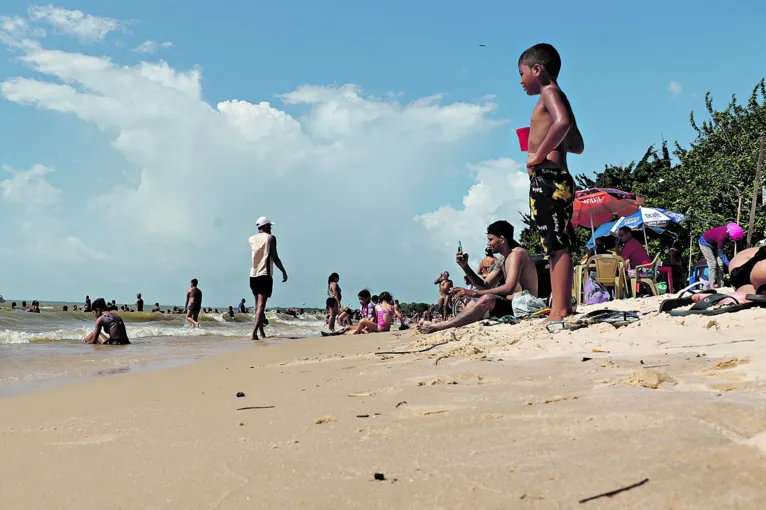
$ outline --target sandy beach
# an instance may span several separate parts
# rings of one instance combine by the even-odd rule
[[[660,297],[609,303],[609,307],[642,312],[640,322],[617,330],[608,324],[551,334],[534,324],[486,326],[477,325],[427,336],[412,331],[303,340],[281,345],[257,345],[248,350],[218,355],[187,366],[100,378],[0,400],[0,507],[12,509],[79,509],[412,508],[657,508],[690,509],[759,508],[766,497],[766,383],[763,379],[766,317],[762,308],[714,317],[674,318],[655,314]],[[649,479],[644,484],[613,496],[577,502]],[[429,351],[411,354],[374,354],[378,352],[421,350],[433,346]]]

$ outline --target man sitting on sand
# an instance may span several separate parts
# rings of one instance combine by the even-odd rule
[[[485,256],[479,264],[477,271],[478,275],[483,278],[487,276],[491,271],[492,267],[496,264],[497,260],[492,252],[491,248],[487,247],[485,250]]]
[[[98,298],[92,302],[92,309],[96,317],[95,328],[86,338],[81,341],[85,344],[99,344],[122,345],[130,343],[125,326],[122,320],[116,313],[107,311],[107,304],[103,298]],[[106,334],[102,333],[103,330]]]
[[[527,251],[513,240],[514,228],[508,221],[500,220],[489,225],[487,229],[488,247],[500,257],[494,269],[483,280],[468,266],[468,253],[458,253],[456,261],[478,290],[456,289],[455,293],[459,296],[478,298],[469,303],[463,311],[453,319],[438,323],[425,322],[416,328],[422,333],[431,333],[480,321],[488,311],[491,317],[502,317],[513,314],[512,300],[526,290],[533,296],[538,296],[538,279],[535,265]],[[506,283],[496,286],[503,276]]]

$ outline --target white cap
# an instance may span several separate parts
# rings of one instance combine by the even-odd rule
[[[274,223],[268,218],[264,216],[257,218],[256,225],[259,229],[260,228],[266,225],[273,225]]]

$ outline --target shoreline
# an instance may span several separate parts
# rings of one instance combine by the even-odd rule
[[[11,508],[331,508],[571,508],[585,498],[649,479],[648,483],[615,496],[586,503],[593,508],[757,508],[766,494],[766,356],[761,332],[766,320],[754,310],[712,318],[671,318],[648,313],[638,324],[618,329],[603,324],[577,331],[546,334],[533,324],[489,327],[478,325],[426,337],[413,331],[303,339],[278,345],[214,355],[183,366],[72,383],[48,390],[0,399],[0,454],[16,460],[0,466],[0,498]],[[374,352],[416,350],[443,343],[425,353],[375,356]],[[625,305],[657,309],[651,299]],[[110,473],[93,484],[87,478],[94,473]]]
[[[275,346],[293,342],[306,338],[320,338],[311,336],[303,337],[272,337],[277,340],[266,339],[266,343],[255,344],[251,339],[240,339],[224,336],[207,336],[203,338],[209,342],[226,342],[218,352],[194,352],[194,346],[189,346],[188,356],[154,359],[127,364],[111,368],[94,368],[86,373],[58,375],[54,377],[7,381],[0,383],[0,399],[44,391],[71,384],[120,375],[133,374],[147,371],[162,370],[195,363],[205,358],[242,351],[255,347],[262,347]],[[126,346],[95,346],[89,345],[82,348],[101,349],[131,349],[130,345]],[[166,341],[175,337],[166,336],[144,339],[150,341]],[[236,339],[243,341],[235,343]]]

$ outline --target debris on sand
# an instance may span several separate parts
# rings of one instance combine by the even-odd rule
[[[597,499],[601,498],[606,497],[610,498],[619,493],[633,489],[642,486],[650,480],[646,478],[641,481],[636,483],[607,492],[594,496],[583,499],[579,501],[580,504],[588,502]]]
[[[624,382],[631,385],[644,387],[650,389],[658,389],[661,384],[667,382],[671,382],[674,380],[665,374],[661,374],[653,370],[644,368],[633,372],[633,373],[624,379]]]

